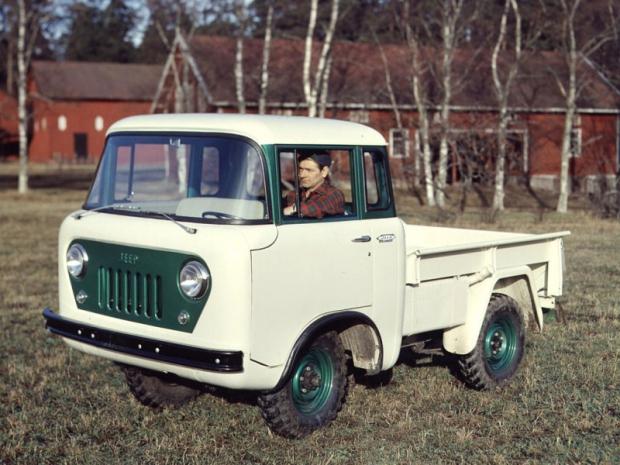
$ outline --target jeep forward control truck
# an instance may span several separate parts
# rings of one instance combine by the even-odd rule
[[[553,308],[562,288],[564,232],[539,235],[407,225],[396,215],[385,140],[377,131],[363,125],[340,121],[299,117],[179,114],[130,117],[111,126],[96,177],[83,207],[66,218],[59,231],[59,308],[44,310],[47,329],[63,338],[72,348],[117,362],[124,372],[131,392],[146,406],[178,406],[196,397],[206,385],[256,391],[262,414],[272,431],[296,439],[332,422],[345,401],[350,367],[375,375],[392,369],[403,347],[433,344],[452,357],[462,380],[477,390],[503,385],[514,376],[524,355],[526,329],[543,327],[543,310]],[[283,215],[284,200],[291,191],[299,193],[298,166],[301,155],[317,151],[330,156],[329,182],[345,196],[343,213],[316,219],[297,214]]]

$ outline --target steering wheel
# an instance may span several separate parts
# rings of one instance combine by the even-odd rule
[[[214,217],[218,219],[226,219],[243,220],[244,218],[238,216],[223,212],[213,211],[204,211],[202,214],[202,218]]]

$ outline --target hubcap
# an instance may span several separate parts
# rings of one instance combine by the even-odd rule
[[[298,411],[305,414],[314,414],[318,412],[323,408],[329,397],[333,386],[334,367],[331,358],[328,353],[321,349],[313,348],[303,357],[297,365],[293,375],[291,385],[293,402]]]
[[[511,364],[517,351],[517,331],[511,319],[505,317],[501,317],[494,321],[487,330],[484,341],[484,351],[488,369],[495,375],[501,375]]]

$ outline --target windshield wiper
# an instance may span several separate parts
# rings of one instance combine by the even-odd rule
[[[75,219],[79,220],[84,216],[90,213],[107,209],[130,210],[128,211],[135,210],[140,210],[140,207],[134,205],[128,204],[109,204],[90,209],[81,211],[71,216]]]
[[[182,224],[166,213],[152,210],[143,210],[139,205],[125,204],[110,204],[79,212],[73,215],[74,219],[78,220],[88,213],[108,209],[117,210],[134,211],[142,213],[162,216],[177,225],[189,234],[195,234],[198,230],[195,228],[189,227]]]
[[[141,213],[159,215],[171,221],[177,225],[181,228],[186,232],[190,234],[195,234],[198,229],[190,227],[184,225],[166,213],[150,210],[143,210],[137,206],[138,211]]]

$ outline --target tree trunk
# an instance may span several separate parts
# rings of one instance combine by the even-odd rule
[[[28,192],[28,161],[27,128],[27,112],[26,101],[27,97],[26,60],[26,6],[24,0],[18,0],[18,36],[17,53],[18,75],[18,113],[19,157],[18,193],[23,194]]]
[[[273,6],[271,3],[268,8],[265,33],[264,37],[263,52],[260,87],[259,103],[258,110],[259,114],[265,114],[266,112],[267,93],[269,74],[269,60],[271,44],[273,13]]]
[[[311,82],[310,75],[313,35],[316,24],[316,20],[318,5],[318,0],[312,0],[308,29],[306,38],[303,75],[304,92],[308,108],[308,116],[315,117],[318,110],[317,106],[318,100],[321,95],[326,95],[327,80],[325,76],[327,69],[327,62],[331,52],[332,42],[338,18],[339,0],[332,0],[332,6],[329,24],[315,74],[314,82]]]
[[[315,103],[312,99],[313,95],[310,77],[310,70],[312,58],[312,47],[318,7],[318,0],[311,0],[310,12],[307,32],[305,42],[305,49],[303,67],[303,86],[306,103],[308,107],[308,115],[313,116],[316,109]]]
[[[239,35],[236,41],[235,68],[234,75],[235,73],[235,85],[238,108],[239,113],[246,113],[246,106],[244,92],[244,83],[243,60],[243,37]]]
[[[505,106],[500,109],[500,119],[497,136],[498,146],[498,150],[496,162],[495,183],[495,188],[493,202],[493,209],[499,211],[503,211],[505,207],[504,204],[505,191],[504,193],[505,169],[506,150],[507,140],[507,129],[508,117]]]
[[[332,55],[330,54],[327,60],[323,77],[321,84],[321,90],[319,102],[319,117],[324,119],[325,115],[329,90],[329,79],[331,71],[332,65]]]
[[[428,116],[425,110],[424,112],[420,113],[420,126],[422,149],[422,156],[424,172],[424,180],[427,203],[430,206],[436,206],[434,191],[433,179],[431,161],[431,155]]]
[[[560,182],[560,191],[556,211],[560,213],[566,213],[568,210],[568,199],[570,188],[569,167],[571,144],[571,136],[573,127],[573,123],[575,111],[575,105],[574,100],[571,104],[570,97],[567,100],[567,109],[565,119],[562,142],[561,157]],[[571,93],[569,88],[569,94]]]
[[[430,206],[436,206],[435,200],[431,162],[430,136],[429,121],[426,103],[426,96],[422,86],[420,78],[422,74],[419,56],[419,51],[418,42],[413,36],[409,22],[409,5],[407,1],[405,4],[405,20],[407,21],[405,31],[408,45],[412,55],[412,88],[418,114],[418,131],[420,144],[415,144],[416,156],[421,158],[423,163],[423,170],[424,182],[427,204]]]
[[[449,152],[448,135],[448,126],[446,124],[441,131],[439,153],[439,163],[437,175],[436,200],[437,205],[442,208],[445,207],[445,190],[447,185],[448,159]]]
[[[569,170],[569,165],[571,153],[571,137],[572,133],[574,116],[576,111],[577,80],[576,76],[578,56],[574,25],[574,16],[581,0],[575,0],[569,12],[564,1],[562,3],[566,15],[568,40],[568,57],[569,79],[568,88],[566,94],[566,111],[562,142],[560,178],[560,191],[556,211],[560,213],[566,213],[568,210],[568,199],[570,187]]]
[[[235,86],[238,109],[238,112],[242,114],[246,112],[246,105],[244,89],[244,71],[243,67],[244,47],[244,37],[247,20],[247,14],[244,2],[240,0],[236,0],[234,8],[235,8],[235,15],[238,23],[238,27],[236,43],[235,64],[234,70],[235,80]]]
[[[516,0],[505,0],[504,10],[500,23],[500,32],[492,56],[491,66],[494,85],[499,107],[499,117],[497,138],[498,146],[498,150],[496,162],[495,185],[495,189],[493,201],[493,209],[500,211],[505,210],[504,201],[505,193],[504,189],[505,173],[505,163],[507,148],[507,131],[509,115],[508,112],[508,100],[513,80],[516,76],[521,56],[521,18]],[[515,16],[515,56],[509,67],[508,74],[504,83],[501,82],[498,66],[498,58],[505,41],[507,21],[510,8],[512,8]]]
[[[443,96],[440,108],[440,123],[441,129],[439,155],[439,163],[436,186],[436,201],[438,206],[442,208],[445,207],[445,191],[447,180],[447,169],[449,149],[448,141],[450,122],[450,106],[452,94],[452,64],[454,52],[454,48],[456,44],[456,23],[460,10],[460,2],[453,8],[450,2],[444,1],[442,27],[442,40],[443,44],[442,59],[442,86]]]

